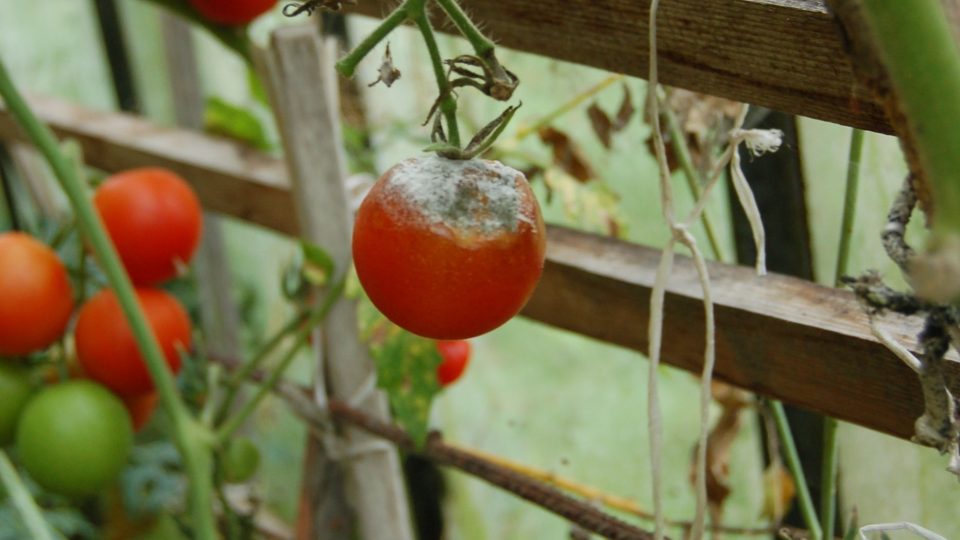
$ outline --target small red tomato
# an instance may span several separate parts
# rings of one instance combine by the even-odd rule
[[[423,337],[445,340],[465,339],[493,330],[515,315],[529,299],[540,277],[544,263],[546,236],[539,206],[523,174],[498,162],[482,160],[450,160],[431,155],[404,161],[387,171],[373,187],[358,209],[353,236],[353,257],[360,282],[375,306],[395,324]]]
[[[436,346],[442,358],[442,362],[437,366],[437,377],[441,386],[445,387],[458,380],[465,370],[469,361],[471,353],[471,346],[469,342],[464,340],[455,340],[451,341],[437,341]]]
[[[0,356],[20,356],[46,348],[62,336],[69,321],[74,305],[71,287],[65,267],[52,249],[28,235],[17,232],[0,233]]]
[[[191,6],[205,18],[212,22],[225,25],[236,26],[247,24],[271,9],[276,5],[277,0],[190,0]]]
[[[177,264],[187,264],[198,246],[202,227],[202,209],[197,197],[189,185],[176,174],[161,168],[140,168],[119,173],[110,177],[97,188],[93,200],[99,214],[132,281],[138,285],[154,285],[174,277],[177,272]]]
[[[148,424],[154,413],[158,402],[158,395],[156,391],[145,394],[125,397],[121,398],[130,415],[134,431],[138,432]]]
[[[154,385],[137,346],[136,341],[113,291],[105,289],[90,299],[79,311],[75,332],[76,351],[80,365],[88,377],[99,382],[124,398],[145,394],[154,390]],[[176,298],[159,289],[142,288],[137,290],[138,300],[162,349],[168,364],[175,374],[179,371],[181,362],[178,349],[189,349],[191,342],[191,324],[187,313]]]

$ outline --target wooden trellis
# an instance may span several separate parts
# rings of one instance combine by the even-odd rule
[[[311,146],[299,148],[294,130],[319,136],[301,124],[306,118],[331,112],[309,109],[313,102],[289,91],[293,73],[306,73],[306,92],[329,86],[328,74],[290,69],[286,62],[320,66],[324,50],[312,27],[290,27],[278,31],[260,69],[270,84],[286,147],[286,162],[243,145],[183,128],[161,127],[135,115],[96,111],[55,99],[34,97],[31,103],[39,116],[59,134],[79,142],[88,164],[109,172],[150,165],[171,168],[192,183],[205,208],[289,235],[305,235],[332,249],[340,264],[348,261],[346,234],[349,224],[342,184],[311,184],[305,177],[318,162]],[[777,399],[902,438],[910,438],[924,405],[920,386],[910,370],[873,338],[865,315],[851,293],[784,276],[755,277],[751,268],[711,263],[717,326],[717,378]],[[661,7],[661,79],[665,83],[883,133],[891,131],[879,105],[856,84],[840,36],[819,0],[676,0]],[[645,353],[649,302],[659,250],[558,227],[550,227],[544,278],[522,315],[541,322]],[[647,69],[645,48],[647,1],[619,0],[525,1],[471,0],[464,4],[487,24],[493,36],[505,46],[633,75],[644,75]],[[690,260],[679,256],[667,293],[664,361],[688,371],[699,372],[703,349],[703,313],[699,283]],[[394,538],[408,538],[399,509],[404,503],[395,456],[369,455],[353,466],[352,489],[373,484],[388,485],[389,500],[368,503],[393,517],[385,521],[371,514],[363,522],[371,526],[387,526]],[[333,369],[333,394],[346,398],[362,384],[365,372]],[[887,323],[893,337],[914,347],[919,321],[892,317]],[[26,138],[0,104],[0,142],[21,142]],[[316,225],[301,205],[320,202],[321,217],[338,223],[333,231]],[[361,2],[355,11],[376,16],[386,12],[390,0]],[[960,396],[960,362],[947,365],[951,391]],[[332,359],[364,356],[356,346],[324,352]],[[353,313],[345,312],[329,320],[339,336]],[[323,176],[328,180],[344,177],[335,162]],[[368,410],[383,414],[386,406],[374,398]],[[368,537],[383,537],[383,532],[369,532]],[[338,152],[326,147],[326,158]]]

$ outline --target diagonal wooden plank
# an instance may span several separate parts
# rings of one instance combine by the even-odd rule
[[[711,263],[710,271],[714,287],[717,323],[717,378],[774,398],[899,437],[910,438],[915,418],[922,412],[922,398],[916,377],[871,336],[867,321],[851,293],[780,275],[757,278],[751,268]],[[141,119],[116,113],[99,113],[52,100],[31,100],[38,114],[61,134],[72,137],[83,146],[88,163],[108,171],[149,163],[174,167],[197,187],[204,205],[286,234],[296,234],[298,227],[284,168],[278,160],[218,139],[177,129],[156,127]],[[646,326],[649,314],[649,297],[659,256],[659,250],[551,226],[549,233],[547,263],[542,281],[522,315],[548,324],[642,352],[647,349]],[[703,314],[699,284],[689,259],[679,256],[668,290],[663,361],[692,372],[700,371],[703,343]],[[920,321],[896,316],[887,325],[894,336],[913,347]],[[0,109],[0,140],[22,137],[7,113]],[[947,363],[952,392],[960,396],[960,362]]]
[[[659,74],[661,83],[711,94],[791,113],[881,132],[892,132],[880,105],[856,83],[840,34],[821,0],[673,0],[660,2],[658,21]],[[644,78],[648,70],[647,23],[650,0],[460,0],[464,7],[501,46]],[[354,13],[380,17],[397,4],[394,0],[366,0],[348,8]],[[433,14],[438,27],[448,32],[453,30],[438,8]],[[457,54],[467,52],[466,44]]]

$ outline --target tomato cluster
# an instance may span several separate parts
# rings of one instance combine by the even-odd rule
[[[28,235],[17,232],[0,233],[0,393],[0,446],[15,443],[23,467],[39,485],[68,497],[93,494],[113,482],[125,464],[132,445],[134,431],[146,424],[156,406],[157,394],[115,293],[107,288],[94,295],[78,310],[73,334],[79,377],[55,384],[48,377],[35,377],[21,359],[46,349],[63,337],[74,312],[73,292],[66,267],[52,249]],[[198,199],[186,182],[167,170],[151,168],[122,172],[107,179],[94,193],[94,204],[123,264],[136,287],[137,299],[173,373],[180,369],[180,355],[191,346],[191,324],[185,308],[172,295],[156,287],[189,263],[201,235],[202,214]]]

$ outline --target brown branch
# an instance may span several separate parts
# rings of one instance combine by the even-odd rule
[[[455,468],[490,483],[560,516],[590,532],[615,540],[649,540],[653,538],[653,534],[633,526],[590,505],[574,498],[544,483],[446,444],[438,433],[432,433],[424,447],[418,448],[408,433],[394,424],[380,420],[352,407],[343,401],[330,399],[328,409],[331,416],[394,443],[398,448],[424,456],[439,464]],[[297,415],[309,422],[313,428],[319,431],[327,430],[329,424],[327,416],[311,401],[307,390],[289,383],[280,383],[275,389],[288,403]],[[229,370],[237,369],[240,364],[237,360],[215,356],[210,359],[225,365]],[[255,371],[250,377],[254,380],[263,380],[264,373]]]

